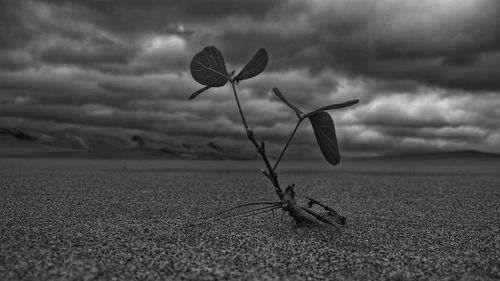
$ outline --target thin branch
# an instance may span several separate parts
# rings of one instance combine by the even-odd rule
[[[269,205],[271,206],[266,206],[257,208],[239,213],[235,214],[232,214],[228,215],[213,219],[212,221],[234,217],[236,217],[251,213],[256,211],[260,211],[266,209],[282,208],[278,205]]]
[[[276,178],[276,173],[274,173],[271,167],[270,161],[269,160],[267,156],[267,154],[265,148],[265,143],[263,142],[261,142],[260,147],[258,150],[258,151],[261,155],[264,161],[266,166],[269,171],[271,178],[272,179]]]
[[[337,229],[339,229],[339,227],[335,224],[330,221],[320,214],[317,213],[307,208],[303,207],[300,208],[305,211],[311,215],[319,221],[325,224],[327,224],[333,226]]]
[[[281,209],[281,206],[277,207],[275,207],[270,209],[264,210],[254,213],[246,214],[247,215],[237,216],[240,217],[245,217],[257,215],[263,214],[269,212],[274,212],[274,210]]]
[[[252,215],[256,215],[281,208],[281,206],[273,205],[269,206],[267,206],[254,209],[247,211],[241,213],[224,216],[215,218],[205,222],[212,222],[230,218],[239,217],[244,217]],[[197,224],[193,223],[189,225],[194,226],[201,224],[204,224],[202,223],[204,222]]]
[[[212,215],[200,218],[193,220],[196,221],[203,220],[218,216],[225,213],[229,212],[236,209],[248,206],[261,205],[274,205],[282,203],[280,202],[254,202],[252,203],[247,203],[236,206],[229,209],[227,209]]]
[[[295,134],[299,126],[303,119],[300,118],[300,115],[299,118],[299,119],[295,127],[286,144],[280,154],[272,169],[274,173],[276,170],[276,169],[282,158],[289,145]]]
[[[308,204],[308,207],[312,207],[315,204],[319,205],[327,211],[333,212],[337,212],[334,209],[323,203],[317,200],[310,197],[304,197],[310,201]]]
[[[306,197],[309,201],[308,205],[307,203],[308,208],[310,208],[315,204],[319,205],[321,207],[326,211],[339,223],[343,225],[346,224],[346,219],[345,217],[340,215],[336,210],[325,204],[317,200],[310,197]]]
[[[271,165],[266,153],[264,141],[263,143],[262,141],[260,146],[257,145],[259,154],[260,154],[268,170],[269,177],[268,175],[268,177],[275,188],[276,193],[280,199],[281,201],[283,198],[284,194],[279,184],[277,177],[277,173],[275,173],[272,169]]]

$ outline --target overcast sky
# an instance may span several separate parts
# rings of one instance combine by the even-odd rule
[[[276,86],[303,111],[351,99],[359,99],[361,103],[350,108],[331,112],[336,125],[341,151],[347,154],[378,154],[383,153],[473,149],[500,153],[500,2],[496,0],[423,0],[409,1],[391,0],[369,1],[351,0],[329,1],[276,1],[266,0],[212,1],[176,0],[136,1],[124,0],[40,1],[0,0],[0,127],[33,128],[56,131],[73,131],[96,134],[140,134],[177,141],[215,142],[227,146],[248,145],[229,86],[209,90],[193,101],[186,101],[190,94],[201,87],[190,76],[189,63],[194,54],[206,46],[213,45],[222,51],[229,71],[241,68],[260,47],[266,48],[270,57],[268,68],[258,77],[240,83],[239,90],[244,110],[257,138],[269,142],[272,148],[285,142],[296,121],[294,113],[274,96],[271,89]],[[293,143],[292,155],[314,151],[319,154],[310,125],[305,121]]]

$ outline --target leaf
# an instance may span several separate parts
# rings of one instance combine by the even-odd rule
[[[320,111],[308,117],[312,125],[315,136],[321,151],[323,155],[328,162],[333,165],[337,165],[340,161],[340,154],[339,154],[337,142],[333,120],[329,114],[323,111]]]
[[[352,100],[350,101],[344,102],[342,103],[334,104],[322,107],[304,115],[304,117],[308,117],[322,111],[327,111],[325,110],[344,108],[356,104],[360,101],[358,100]]]
[[[211,88],[212,87],[207,86],[205,87],[204,87],[198,90],[189,97],[189,100],[191,100],[195,98],[202,93],[207,90]]]
[[[274,93],[287,105],[292,109],[299,115],[303,113],[303,112],[290,102],[289,102],[277,87],[274,87],[273,90]]]
[[[237,82],[254,77],[258,75],[264,70],[267,65],[268,61],[268,56],[267,52],[264,48],[260,48],[257,52],[252,58],[244,67],[240,72],[235,78],[236,83]]]
[[[213,87],[220,87],[226,84],[229,78],[222,54],[215,46],[206,47],[195,55],[192,60],[190,66],[191,73],[194,79],[199,83],[206,86]]]

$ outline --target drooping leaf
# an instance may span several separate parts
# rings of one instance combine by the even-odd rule
[[[345,102],[342,103],[334,104],[322,107],[304,115],[304,117],[308,117],[317,113],[321,111],[327,111],[325,110],[344,108],[356,104],[360,101],[358,100],[353,100]]]
[[[220,87],[226,84],[229,76],[225,65],[223,57],[221,53],[215,46],[210,46],[206,47],[195,55],[192,60],[190,66],[191,73],[195,81],[203,85],[211,87]]]
[[[211,88],[212,87],[207,86],[205,87],[204,87],[198,90],[192,94],[189,98],[189,100],[191,100],[195,98],[202,93],[207,90]]]
[[[264,48],[260,48],[257,52],[252,58],[244,67],[240,72],[235,78],[236,83],[237,82],[254,77],[258,75],[264,70],[267,65],[268,61],[268,56],[267,52]]]
[[[289,102],[277,87],[275,87],[274,86],[273,91],[276,95],[277,96],[287,105],[292,109],[299,115],[303,113],[303,112],[290,102]]]
[[[329,114],[323,111],[321,111],[309,116],[308,116],[313,128],[314,133],[318,144],[323,155],[328,162],[333,165],[337,165],[340,161],[340,156],[338,148],[336,135],[333,120]]]

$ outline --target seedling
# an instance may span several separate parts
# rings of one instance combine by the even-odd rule
[[[229,82],[232,88],[241,119],[249,141],[254,145],[264,162],[266,169],[259,170],[272,184],[280,201],[266,202],[258,202],[243,204],[207,217],[201,218],[195,221],[211,221],[241,216],[251,216],[265,213],[280,209],[289,214],[298,225],[309,224],[324,225],[337,227],[346,223],[346,219],[329,206],[315,199],[308,197],[309,203],[305,206],[299,206],[295,199],[294,185],[290,185],[283,191],[279,183],[277,170],[280,162],[301,123],[306,119],[310,121],[319,147],[327,162],[336,166],[340,161],[340,157],[333,120],[326,110],[339,109],[354,105],[359,100],[351,100],[346,102],[324,106],[310,112],[305,113],[288,100],[285,96],[276,86],[273,91],[280,100],[294,111],[298,120],[294,129],[273,166],[267,154],[264,142],[258,142],[247,122],[240,103],[236,87],[240,82],[257,76],[266,68],[268,61],[268,53],[263,47],[259,50],[235,77],[235,70],[228,74],[222,54],[215,46],[208,46],[196,54],[191,61],[190,68],[193,79],[204,86],[189,97],[189,101],[211,88],[222,87]],[[319,213],[310,208],[315,204],[323,208],[325,212]],[[234,211],[246,207],[253,207],[253,209],[234,214]]]

